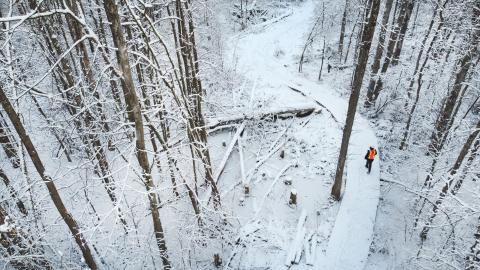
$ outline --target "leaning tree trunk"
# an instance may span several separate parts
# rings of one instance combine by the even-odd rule
[[[61,198],[53,179],[46,173],[45,168],[30,138],[21,121],[19,116],[15,111],[12,105],[8,99],[2,87],[0,85],[0,102],[17,132],[37,171],[46,185],[52,200],[62,218],[67,225],[75,239],[75,240],[81,251],[87,265],[94,270],[98,268],[89,247],[76,221],[66,208]]]
[[[153,181],[151,173],[151,169],[148,158],[147,151],[145,144],[143,119],[139,101],[136,93],[132,75],[131,67],[129,62],[127,49],[118,11],[118,7],[114,0],[104,0],[104,6],[110,26],[115,47],[117,48],[116,54],[119,67],[122,73],[121,83],[125,97],[125,101],[127,105],[127,110],[131,110],[131,116],[135,125],[136,147],[136,154],[138,162],[142,169],[143,173],[143,180],[148,194],[156,241],[160,251],[160,255],[165,269],[170,269],[171,267],[168,256],[164,233],[158,208],[159,208],[156,193],[156,188]]]
[[[349,102],[346,121],[344,126],[341,147],[338,159],[334,185],[332,186],[331,194],[334,199],[339,200],[341,191],[343,174],[348,151],[348,148],[356,111],[363,79],[368,60],[369,53],[375,28],[380,5],[380,0],[373,0],[370,14],[366,19],[362,33],[361,44],[359,51],[357,64],[355,68],[352,85],[352,90]]]

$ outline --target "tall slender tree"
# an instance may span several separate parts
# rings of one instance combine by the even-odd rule
[[[365,21],[361,39],[361,45],[359,50],[357,63],[353,75],[352,87],[345,124],[343,129],[343,133],[340,151],[338,158],[335,180],[331,192],[332,197],[337,200],[340,200],[343,176],[345,164],[347,157],[349,144],[356,112],[362,84],[367,64],[370,49],[375,30],[377,18],[380,7],[380,0],[372,0],[371,5],[370,12]]]
[[[139,101],[133,80],[131,66],[129,61],[127,48],[121,23],[117,5],[115,0],[104,0],[104,6],[110,26],[111,33],[116,49],[117,62],[122,74],[121,80],[125,101],[127,105],[127,110],[131,110],[130,121],[133,121],[135,128],[136,155],[139,164],[142,170],[144,184],[148,193],[147,195],[149,200],[156,241],[159,249],[161,258],[163,263],[164,269],[170,269],[171,266],[168,255],[164,232],[160,218],[159,207],[156,192],[156,188],[152,178],[150,163],[148,159],[147,151],[145,141],[143,118]]]
[[[53,179],[47,174],[43,163],[26,130],[17,113],[14,109],[5,92],[0,85],[0,102],[9,118],[27,151],[38,173],[41,177],[49,192],[50,196],[60,215],[70,230],[76,242],[82,253],[86,263],[92,270],[97,269],[97,265],[86,240],[81,232],[78,224],[71,213],[66,208],[55,184]]]

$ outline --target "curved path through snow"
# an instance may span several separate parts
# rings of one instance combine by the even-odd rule
[[[256,86],[252,91],[252,96],[275,96],[276,106],[286,106],[291,107],[297,104],[305,103],[305,97],[291,90],[289,85],[303,92],[307,98],[317,100],[327,107],[340,121],[344,121],[347,109],[348,101],[337,96],[331,88],[326,85],[306,79],[303,75],[296,72],[296,62],[305,40],[314,18],[315,2],[310,0],[293,9],[291,14],[278,21],[256,26],[252,30],[240,34],[232,38],[230,51],[235,59],[237,69],[249,79],[255,82]],[[372,237],[379,196],[379,161],[374,162],[371,175],[367,174],[364,165],[364,155],[369,145],[377,146],[377,140],[367,121],[357,113],[349,150],[346,173],[345,189],[341,203],[329,241],[326,252],[318,251],[313,269],[344,270],[363,269],[366,262]],[[343,122],[339,124],[336,128],[343,128]]]

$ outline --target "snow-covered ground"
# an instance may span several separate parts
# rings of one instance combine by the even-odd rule
[[[297,124],[290,128],[291,134],[287,135],[307,144],[306,154],[293,155],[294,161],[290,160],[288,151],[293,147],[298,147],[298,141],[288,142],[283,146],[287,151],[285,160],[281,161],[276,158],[268,167],[266,174],[272,173],[268,182],[259,187],[252,187],[254,194],[246,198],[242,206],[245,210],[237,210],[240,217],[244,217],[239,234],[239,239],[243,236],[253,239],[255,234],[266,236],[265,232],[259,233],[261,228],[269,233],[280,237],[279,245],[272,244],[277,238],[267,238],[263,249],[257,246],[253,248],[247,243],[233,250],[225,267],[248,269],[248,268],[269,266],[272,270],[284,268],[292,261],[298,260],[298,248],[304,255],[298,265],[293,265],[294,269],[364,269],[371,241],[379,195],[379,164],[375,161],[371,175],[367,174],[364,165],[364,156],[368,146],[377,147],[377,141],[366,120],[357,115],[350,146],[346,173],[345,190],[340,206],[329,202],[328,198],[339,146],[339,140],[346,112],[348,100],[337,95],[335,89],[327,84],[317,82],[297,72],[298,57],[314,17],[315,1],[307,1],[278,20],[264,23],[231,38],[228,45],[228,60],[237,73],[243,74],[248,81],[241,90],[251,99],[244,114],[262,111],[274,111],[280,108],[292,108],[308,106],[316,106],[322,110],[322,114],[310,116],[309,123],[304,120],[296,120]],[[292,186],[297,192],[299,199],[298,209],[285,209],[290,187],[276,188],[271,198],[265,204],[265,199],[273,187],[283,184],[275,182],[283,175],[294,180]],[[316,176],[312,171],[304,171],[310,166],[317,168],[328,167],[327,175]],[[290,163],[299,165],[300,170],[296,168],[289,169]],[[318,247],[311,248],[314,241],[318,241]],[[283,123],[284,129],[288,130],[290,124]],[[239,177],[225,177],[228,181]],[[268,149],[275,148],[276,141]],[[242,257],[235,260],[234,256]],[[304,218],[305,225],[301,226]],[[262,224],[269,221],[269,225]]]

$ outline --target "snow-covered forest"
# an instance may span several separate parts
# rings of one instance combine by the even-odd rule
[[[0,269],[276,269],[380,270],[389,269],[480,269],[480,15],[480,0],[0,0]]]

